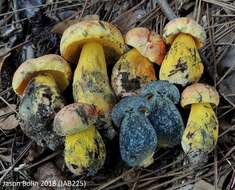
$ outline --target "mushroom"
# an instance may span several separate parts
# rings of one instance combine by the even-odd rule
[[[123,161],[125,161],[128,165],[133,167],[137,166],[142,167],[146,167],[150,165],[153,161],[153,155],[155,150],[157,146],[157,136],[155,131],[153,127],[146,116],[150,110],[150,106],[148,102],[144,98],[136,96],[129,96],[131,97],[126,97],[119,102],[119,103],[115,105],[112,111],[112,117],[115,124],[120,128],[119,141],[120,153]]]
[[[181,144],[184,151],[187,155],[190,162],[194,165],[199,165],[207,161],[208,153],[212,152],[217,143],[218,135],[218,121],[215,113],[212,106],[217,106],[219,103],[219,96],[215,88],[206,84],[196,83],[190,86],[189,86],[183,91],[181,99],[181,105],[184,109],[187,106],[191,105],[190,114],[188,120],[187,125],[183,134]]]
[[[177,18],[170,21],[165,27],[163,31],[163,38],[167,44],[171,44],[171,48],[165,57],[161,65],[159,76],[160,80],[166,80],[172,83],[178,84],[184,86],[188,84],[196,82],[200,79],[204,69],[200,56],[197,49],[202,47],[206,39],[206,35],[205,31],[202,26],[201,26],[193,20],[189,18],[181,17],[183,18]]]
[[[165,44],[163,40],[160,35],[159,35],[154,32],[149,30],[149,29],[142,27],[137,27],[128,31],[125,37],[125,41],[127,45],[131,46],[136,49],[137,49],[139,53],[143,56],[147,58],[152,62],[160,65],[162,62],[164,58],[166,52],[165,48]]]
[[[73,95],[75,102],[86,103],[95,105],[99,113],[104,115],[110,112],[115,102],[115,96],[110,86],[107,71],[105,57],[114,57],[118,58],[124,51],[124,41],[122,35],[118,29],[114,26],[108,22],[91,20],[89,21],[82,21],[67,28],[63,34],[61,41],[60,48],[61,54],[64,58],[70,62],[78,62],[74,75],[73,82]]]
[[[96,127],[98,117],[98,113],[95,106],[87,104],[81,103],[73,103],[62,108],[56,115],[54,121],[54,129],[58,135],[65,136],[65,147],[64,152],[65,162],[70,171],[77,175],[87,174],[85,175],[92,175],[96,174],[98,170],[102,167],[105,161],[106,156],[106,152],[105,145],[101,136]]]
[[[140,27],[129,30],[125,38],[125,42],[134,48],[132,49],[120,57],[120,58],[113,68],[111,82],[116,95],[120,97],[133,95],[136,94],[136,90],[137,90],[150,81],[156,79],[155,73],[154,66],[151,62],[158,63],[156,64],[161,64],[165,54],[165,46],[164,42],[160,36],[154,32],[150,31],[147,28]]]
[[[119,103],[114,106],[112,110],[112,119],[114,123],[117,127],[121,126],[121,123],[126,114],[130,112],[143,112],[147,115],[150,113],[151,107],[148,101],[141,97],[137,96],[129,96],[120,100]]]
[[[62,97],[62,93],[68,86],[72,76],[70,65],[61,57],[57,55],[50,54],[37,58],[28,60],[21,64],[14,74],[12,84],[13,90],[22,98],[19,107],[19,115],[22,120],[21,127],[24,132],[38,144],[42,146],[46,146],[53,150],[63,143],[63,140],[53,132],[52,124],[53,118],[56,112],[60,110],[65,104],[64,98]]]
[[[106,154],[105,144],[104,143],[98,131],[95,127],[96,126],[92,126],[85,130],[79,132],[73,135],[66,136],[65,141],[65,147],[64,152],[65,162],[70,171],[75,174],[78,175],[86,174],[87,176],[95,175],[99,169],[103,166],[105,160]]]
[[[182,136],[184,129],[184,125],[183,120],[180,113],[175,105],[179,102],[180,96],[179,92],[176,86],[172,84],[167,81],[152,81],[144,86],[144,87],[139,90],[139,95],[144,97],[150,104],[152,108],[148,118],[150,122],[156,131],[158,139],[158,143],[159,147],[172,147],[176,145],[180,144]]]
[[[54,119],[54,130],[57,134],[61,136],[65,136],[75,134],[86,129],[92,125],[95,125],[97,121],[98,117],[98,113],[95,107],[95,106],[89,104],[81,103],[73,103],[66,106],[59,111],[56,115]]]

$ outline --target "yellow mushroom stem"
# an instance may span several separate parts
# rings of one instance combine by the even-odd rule
[[[61,95],[60,91],[54,78],[51,74],[47,73],[43,73],[45,74],[40,74],[36,76],[32,79],[31,80],[27,87],[25,91],[19,107],[19,112],[23,120],[28,122],[30,121],[33,123],[40,125],[40,123],[44,123],[44,121],[46,125],[45,117],[43,120],[44,115],[47,114],[53,114],[50,112],[54,109],[58,108],[58,109],[63,107],[64,105],[64,101]],[[35,115],[35,121],[31,121],[32,114],[33,115]]]
[[[199,163],[203,161],[205,161],[207,154],[213,151],[213,150],[216,145],[218,137],[218,121],[214,111],[213,110],[212,106],[208,103],[196,103],[191,105],[191,109],[186,128],[183,134],[182,141],[182,145],[184,152],[188,155],[191,162],[195,163]]]
[[[189,83],[195,82],[199,80],[203,72],[204,67],[203,66],[200,56],[197,49],[195,41],[193,37],[187,34],[181,33],[175,39],[168,53],[165,57],[162,63],[159,76],[160,80],[167,80],[172,83],[180,84],[184,86]]]
[[[51,74],[45,72],[44,74],[40,74],[38,75],[33,78],[35,82],[36,83],[41,84],[52,87],[52,88],[56,88],[57,86],[57,84],[54,78]]]
[[[115,102],[115,97],[109,84],[109,79],[107,74],[107,70],[104,51],[102,45],[97,42],[88,42],[83,45],[77,67],[74,74],[73,89],[73,94],[75,102],[87,103],[95,105],[99,111],[106,113],[110,111]]]
[[[90,175],[94,175],[103,165],[105,160],[106,154],[105,144],[104,143],[101,136],[95,126],[91,126],[86,129],[75,134],[66,136],[65,141],[65,147],[64,152],[65,162],[71,172],[75,174],[80,175],[84,173],[88,173]]]

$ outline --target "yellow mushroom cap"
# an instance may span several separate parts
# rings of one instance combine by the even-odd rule
[[[202,26],[200,25],[194,20],[190,18],[184,17],[180,17],[182,18],[177,18],[172,20],[165,25],[163,32],[163,37],[166,43],[168,44],[172,44],[174,40],[179,33],[185,33],[190,35],[194,38],[197,48],[199,48],[203,47],[204,44],[206,39],[206,33]]]
[[[152,62],[159,64],[161,64],[163,60],[166,53],[165,44],[161,36],[154,32],[149,30],[149,29],[142,27],[137,27],[128,31],[125,37],[125,43],[137,49],[141,55],[145,56],[147,58]]]
[[[68,105],[61,109],[56,115],[54,119],[54,130],[58,135],[65,136],[74,134],[84,130],[94,125],[95,122],[98,117],[98,113],[95,107],[95,106],[83,103],[74,103],[69,105]]]
[[[82,21],[73,25],[72,25],[68,28],[67,28],[63,34],[60,44],[60,50],[61,54],[67,61],[72,62],[72,63],[77,62],[82,47],[84,43],[93,41],[98,42],[104,47],[105,51],[105,53],[109,56],[113,56],[117,55],[119,56],[123,53],[125,48],[124,44],[124,40],[120,31],[113,25],[107,22],[94,20],[90,20],[88,21]]]
[[[14,74],[12,82],[12,87],[16,94],[22,96],[25,89],[27,85],[32,78],[38,74],[42,73],[43,74],[47,73],[51,74],[54,78],[60,90],[63,91],[66,89],[70,82],[72,77],[72,72],[69,63],[66,62],[61,56],[53,54],[47,54],[49,55],[45,55],[38,58],[30,59],[21,64],[18,68]]]
[[[209,103],[213,105],[214,106],[218,106],[219,102],[219,95],[215,88],[209,85],[201,83],[195,83],[185,88],[183,92],[182,91],[181,101],[181,105],[182,107],[186,107],[188,105],[198,103]]]

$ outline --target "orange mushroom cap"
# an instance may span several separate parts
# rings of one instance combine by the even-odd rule
[[[74,103],[69,105],[68,105],[61,109],[56,115],[54,119],[54,130],[58,135],[63,136],[71,135],[79,132],[85,130],[90,127],[93,127],[98,117],[98,113],[95,107],[95,106],[89,104],[81,103]]]
[[[209,85],[201,83],[195,83],[191,85],[187,87],[186,87],[182,93],[181,100],[181,106],[183,107],[187,107],[185,106],[193,104],[198,103],[209,103],[213,105],[214,106],[218,106],[219,102],[219,95],[215,88]]]
[[[142,27],[136,27],[138,28],[134,28],[128,31],[125,37],[125,43],[137,49],[141,55],[142,55],[147,58],[152,62],[159,64],[161,64],[163,60],[166,53],[165,43],[164,42],[160,35],[146,28]]]

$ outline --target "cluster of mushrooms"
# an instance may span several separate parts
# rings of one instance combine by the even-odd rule
[[[168,148],[181,144],[183,149],[191,163],[196,165],[206,161],[209,153],[214,150],[218,137],[218,121],[213,108],[219,104],[219,96],[214,87],[198,82],[203,74],[203,66],[197,49],[203,46],[206,36],[204,29],[191,18],[178,18],[171,21],[165,26],[162,37],[154,32],[142,27],[131,29],[125,36],[125,40],[117,28],[108,22],[93,20],[79,22],[67,28],[63,34],[60,45],[61,56],[52,54],[28,60],[20,65],[13,77],[12,85],[15,93],[21,97],[19,108],[22,130],[39,145],[48,147],[54,150],[64,145],[64,156],[65,162],[70,171],[77,175],[94,175],[104,165],[106,157],[106,146],[100,131],[106,129],[105,136],[111,140],[115,135],[113,124],[118,128],[120,154],[123,161],[133,167],[148,167],[153,161],[153,155],[157,148]],[[66,100],[63,93],[74,78],[72,84],[74,103],[67,105]],[[191,107],[186,127],[177,106],[179,102],[183,108]],[[111,64],[115,60],[110,80],[106,66]],[[160,68],[158,81],[155,73],[156,67]],[[71,67],[73,63],[77,63],[76,70],[72,72]],[[182,93],[178,90],[178,86],[184,88]]]

